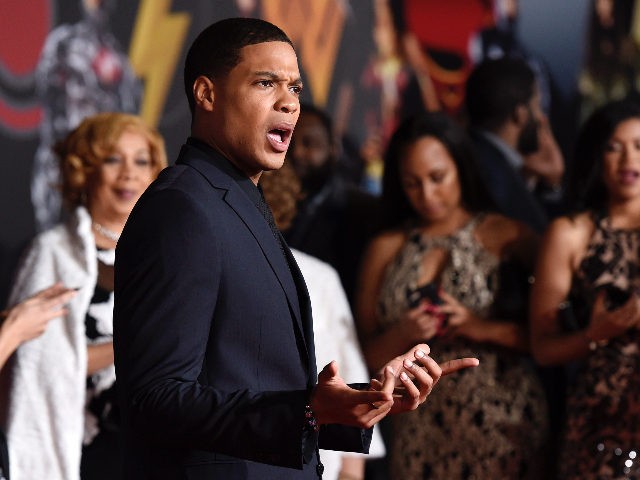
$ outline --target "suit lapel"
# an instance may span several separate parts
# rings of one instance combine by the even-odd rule
[[[295,283],[299,295],[302,323],[309,361],[309,389],[313,388],[317,381],[317,370],[315,354],[315,346],[313,328],[312,313],[310,299],[306,284],[303,275],[298,266],[294,256],[287,245],[285,251],[293,279]],[[286,245],[284,238],[281,238],[282,242]]]
[[[229,174],[225,170],[227,160],[221,157],[217,163],[205,160],[199,150],[189,146],[184,146],[178,162],[191,166],[204,175],[212,186],[226,190],[223,199],[238,216],[249,230],[260,247],[278,280],[286,296],[299,334],[302,339],[308,357],[314,351],[309,349],[309,343],[313,341],[313,337],[308,336],[307,328],[303,326],[301,307],[298,296],[298,292],[293,277],[297,273],[304,284],[298,268],[294,261],[296,273],[288,265],[266,221],[256,207]],[[303,298],[309,298],[305,285]],[[288,256],[292,259],[292,255],[288,252]],[[303,323],[312,323],[308,320]],[[283,244],[287,244],[282,239]],[[287,246],[284,251],[288,251]],[[312,363],[316,363],[314,358]]]

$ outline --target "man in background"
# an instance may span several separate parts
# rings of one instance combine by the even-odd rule
[[[499,212],[523,222],[538,232],[543,232],[549,218],[560,213],[562,197],[562,180],[564,172],[564,160],[540,105],[540,94],[533,71],[523,59],[503,57],[484,61],[471,72],[466,85],[466,104],[471,134],[485,185]]]

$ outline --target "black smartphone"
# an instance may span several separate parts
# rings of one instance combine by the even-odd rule
[[[620,307],[626,303],[630,299],[631,293],[610,284],[601,286],[600,288],[605,290],[606,294],[606,298],[605,302],[607,310],[611,311]]]
[[[439,295],[439,285],[433,282],[431,282],[413,289],[407,289],[407,298],[409,307],[414,308],[418,306],[423,299],[425,299],[432,305],[441,305],[443,302]],[[437,333],[436,331],[435,336],[440,336],[446,333],[448,326],[448,315],[441,312],[436,312],[430,311],[438,320]]]
[[[443,303],[438,293],[439,287],[435,282],[431,282],[413,289],[407,289],[407,297],[409,308],[415,308],[424,299],[428,300],[431,304],[438,305]]]

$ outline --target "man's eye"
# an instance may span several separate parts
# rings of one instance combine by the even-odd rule
[[[270,80],[261,80],[257,83],[262,86],[265,87],[269,87],[273,85],[273,82]]]
[[[303,88],[302,86],[297,85],[295,86],[290,87],[290,89],[294,94],[299,96],[302,92]]]

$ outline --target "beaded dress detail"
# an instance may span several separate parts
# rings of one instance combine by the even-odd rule
[[[546,402],[543,390],[529,360],[509,350],[488,343],[476,343],[462,338],[444,337],[428,339],[432,356],[439,362],[460,357],[475,356],[480,359],[480,367],[461,371],[442,378],[426,403],[414,411],[393,417],[393,443],[391,451],[391,478],[414,479],[543,479],[538,469],[542,464],[538,456],[546,438],[547,425]],[[377,312],[383,330],[396,322],[408,308],[406,290],[416,287],[421,275],[423,255],[431,249],[446,250],[448,257],[439,279],[443,289],[479,316],[489,316],[498,289],[500,260],[482,246],[475,236],[475,229],[484,219],[480,214],[450,236],[431,237],[414,230],[409,233],[407,242],[385,272]]]
[[[568,393],[566,428],[559,466],[560,478],[587,480],[640,479],[640,381],[640,336],[637,329],[632,329],[595,350],[583,361],[576,374]],[[572,288],[572,302],[582,302],[585,312],[576,318],[579,327],[584,328],[588,322],[593,300],[600,289],[625,293],[640,292],[640,229],[624,230],[612,228],[608,217],[595,217],[596,226],[585,255],[574,277]],[[613,301],[609,308],[619,307],[624,300]]]

